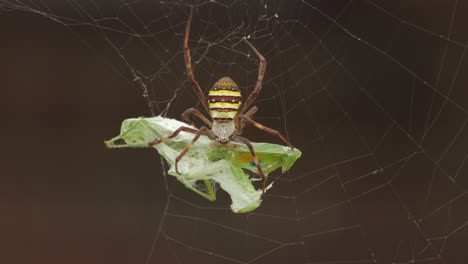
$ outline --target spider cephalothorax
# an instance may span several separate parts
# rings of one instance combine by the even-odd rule
[[[207,118],[198,110],[194,108],[187,109],[181,116],[185,121],[194,125],[193,121],[190,119],[190,115],[194,115],[207,125],[198,129],[182,126],[175,130],[171,135],[148,143],[150,147],[164,142],[176,136],[183,131],[195,134],[194,138],[180,154],[176,159],[175,164],[176,171],[178,174],[178,163],[183,156],[187,153],[202,134],[207,136],[213,140],[217,140],[222,143],[228,143],[230,140],[243,143],[247,145],[252,156],[252,160],[256,167],[262,179],[263,192],[266,186],[266,177],[260,165],[260,162],[252,145],[249,140],[240,136],[246,123],[252,125],[266,132],[281,138],[288,146],[292,147],[288,140],[279,132],[254,121],[250,118],[257,112],[258,108],[255,106],[246,111],[258,95],[262,87],[262,83],[266,67],[266,60],[250,42],[244,38],[245,43],[249,46],[259,59],[260,65],[257,82],[253,91],[243,104],[240,91],[236,83],[230,77],[223,77],[217,81],[209,92],[207,101],[204,95],[194,76],[191,63],[190,51],[188,44],[192,15],[190,15],[187,24],[184,41],[184,54],[187,71],[188,76],[197,95],[206,112],[210,115],[212,122]]]

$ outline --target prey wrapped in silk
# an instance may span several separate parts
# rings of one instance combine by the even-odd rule
[[[212,140],[202,135],[179,163],[179,174],[175,169],[175,159],[192,139],[194,135],[183,131],[179,135],[168,141],[151,147],[156,149],[169,165],[168,174],[173,176],[185,186],[210,201],[216,200],[216,192],[220,187],[230,195],[232,201],[231,208],[234,213],[243,213],[251,211],[259,207],[261,203],[262,189],[256,190],[247,171],[258,174],[257,168],[253,161],[248,147],[244,144],[231,141],[225,144]],[[165,137],[181,126],[191,126],[177,120],[157,116],[149,118],[132,118],[123,121],[119,135],[105,142],[107,148],[148,148],[148,142],[157,138]],[[298,150],[285,146],[266,143],[256,143],[252,142],[264,173],[268,174],[281,167],[283,172],[288,171],[302,153]],[[271,183],[266,189],[272,188]]]

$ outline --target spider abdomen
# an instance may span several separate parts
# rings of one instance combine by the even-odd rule
[[[237,85],[231,78],[227,77],[223,77],[216,82],[213,87],[209,92],[208,100],[210,112],[211,117],[215,120],[222,121],[228,121],[233,120],[236,115],[241,104],[241,99],[242,99],[240,91]]]

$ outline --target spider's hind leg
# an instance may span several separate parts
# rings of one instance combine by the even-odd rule
[[[182,158],[192,147],[194,143],[198,140],[200,136],[204,133],[210,138],[214,137],[210,131],[206,126],[202,126],[199,130],[183,126],[181,126],[170,135],[166,137],[156,140],[149,142],[148,141],[148,146],[153,146],[158,144],[163,143],[177,136],[182,131],[191,133],[195,134],[194,138],[192,140],[178,156],[176,157],[175,162],[175,166],[176,172],[180,174],[178,170],[178,163]]]
[[[204,132],[208,132],[209,130],[206,126],[202,126],[196,133],[195,137],[192,140],[178,156],[176,157],[175,162],[175,168],[177,173],[180,174],[178,170],[178,164],[179,162],[186,153],[191,149],[194,144]],[[209,132],[208,134],[210,134]]]
[[[264,131],[279,138],[284,142],[292,149],[294,148],[290,142],[279,132],[278,131],[265,126],[253,120],[249,117],[245,115],[240,115],[239,117],[240,119],[245,121],[246,123],[254,126],[259,129]]]
[[[243,137],[239,136],[233,136],[232,139],[234,141],[246,144],[250,151],[253,158],[253,162],[254,162],[257,168],[258,172],[261,177],[262,183],[262,193],[265,193],[266,185],[266,176],[263,171],[263,170],[260,165],[260,162],[252,145],[250,141],[247,139]]]
[[[150,146],[150,147],[158,144],[163,143],[177,136],[182,131],[191,133],[195,134],[199,131],[198,130],[183,126],[181,126],[170,135],[166,137],[159,139],[153,140],[155,141],[148,142],[148,146]]]

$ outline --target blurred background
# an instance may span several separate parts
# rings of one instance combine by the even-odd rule
[[[468,160],[468,94],[467,90],[468,4],[458,0],[418,1],[346,0],[334,1],[57,1],[0,1],[0,55],[2,138],[0,201],[0,263],[390,263],[466,263],[468,259]],[[229,196],[219,189],[217,202],[209,202],[187,189],[165,172],[167,168],[153,149],[107,150],[102,142],[118,135],[121,122],[126,118],[159,115],[176,118],[188,107],[201,107],[186,77],[182,51],[185,24],[192,7],[194,14],[190,43],[196,78],[206,93],[221,76],[229,76],[238,82],[245,99],[255,84],[258,68],[257,60],[242,41],[246,35],[268,61],[264,87],[255,104],[260,107],[256,120],[283,133],[304,154],[288,173],[273,173],[268,179],[275,185],[264,197],[261,207],[248,214],[232,214]],[[280,143],[279,139],[249,127],[244,135],[253,141]]]

